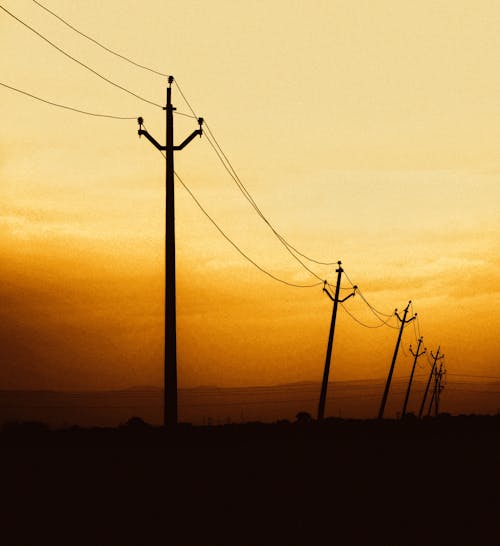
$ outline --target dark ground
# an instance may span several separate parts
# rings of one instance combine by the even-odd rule
[[[70,429],[51,432],[35,424],[7,425],[1,434],[1,498],[0,542],[5,546],[58,545],[222,545],[313,545],[317,544],[406,546],[453,545],[479,546],[500,544],[500,417],[445,417],[420,421],[354,421],[328,420],[324,422],[230,425],[215,427],[180,426],[175,432],[134,424],[114,429]]]

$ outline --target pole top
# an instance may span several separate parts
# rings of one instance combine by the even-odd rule
[[[169,77],[168,75],[168,82],[170,86],[174,81],[174,78],[171,74]]]

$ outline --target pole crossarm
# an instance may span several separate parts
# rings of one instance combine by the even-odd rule
[[[398,313],[398,312],[397,308],[395,311],[395,315],[401,323],[407,324],[416,319],[417,317],[417,313],[413,314],[415,315],[409,319],[401,318]],[[406,316],[407,309],[405,309],[405,313],[404,316]]]
[[[421,356],[426,353],[427,349],[426,350],[425,346],[422,352],[419,352],[419,348],[422,341],[423,341],[423,337],[420,337],[418,341],[419,343],[417,349],[417,353],[413,352],[412,345],[409,346],[409,350],[412,355],[416,358],[417,358]]]
[[[168,147],[160,145],[148,132],[148,131],[141,129],[138,130],[138,135],[141,136],[145,136],[157,149],[161,151],[165,151]]]
[[[199,129],[192,132],[180,145],[176,146],[174,146],[173,150],[181,150],[188,144],[197,136],[199,135],[201,139],[203,132],[201,128],[202,122],[200,123],[200,127]]]
[[[330,299],[333,302],[337,301],[338,303],[342,303],[344,302],[351,297],[355,296],[356,291],[358,287],[355,284],[353,287],[353,292],[344,298],[342,299],[338,299],[336,300],[334,296],[332,296],[326,287],[326,281],[324,281],[324,286],[322,290]]]
[[[145,136],[158,150],[163,151],[167,150],[167,146],[163,146],[146,130],[142,128],[143,118],[139,117],[137,121],[139,125],[138,136]],[[173,146],[173,150],[177,151],[181,150],[185,147],[197,136],[201,137],[203,133],[202,126],[203,122],[203,118],[199,118],[198,121],[200,128],[192,132],[181,144],[177,146]]]

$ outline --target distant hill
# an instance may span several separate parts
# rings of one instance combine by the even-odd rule
[[[0,391],[0,422],[38,420],[55,427],[77,424],[83,426],[99,425],[114,426],[127,421],[131,416],[137,416],[152,424],[161,424],[162,418],[163,391],[159,386],[143,385],[120,390],[67,392],[47,391]],[[179,389],[179,410],[180,420],[197,424],[220,424],[230,422],[293,420],[299,411],[305,411],[316,416],[320,386],[319,382],[298,382],[283,385],[240,387],[201,386]],[[385,382],[378,379],[337,381],[330,382],[325,415],[350,418],[371,418],[376,416]],[[500,407],[500,381],[480,382],[462,382],[447,385],[442,394],[440,410],[453,414],[496,414]],[[401,409],[407,385],[407,378],[395,378],[392,383],[386,411],[386,417],[395,417]],[[418,412],[425,384],[423,378],[419,377],[415,380],[408,408],[410,412]]]

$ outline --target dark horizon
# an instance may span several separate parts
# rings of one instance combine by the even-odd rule
[[[42,389],[36,390],[0,390],[0,424],[12,421],[42,421],[53,427],[69,425],[92,426],[116,426],[134,416],[154,425],[162,422],[163,392],[161,387],[149,385],[110,390],[64,391]],[[305,411],[316,419],[320,388],[320,382],[305,381],[287,384],[249,387],[231,387],[199,386],[179,389],[179,420],[197,425],[233,422],[240,423],[251,421],[273,422],[285,419],[293,421],[298,411]],[[340,417],[348,419],[375,419],[384,383],[379,379],[370,380],[330,381],[329,386],[325,417]],[[461,383],[460,389],[444,389],[441,396],[440,413],[494,415],[499,413],[500,403],[500,381],[481,382],[470,381]],[[399,418],[408,378],[395,378],[389,396],[387,418]],[[416,414],[422,397],[425,382],[419,377],[414,383],[408,406],[408,412]]]

